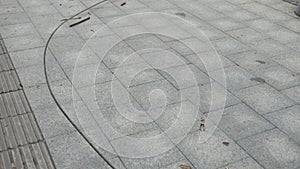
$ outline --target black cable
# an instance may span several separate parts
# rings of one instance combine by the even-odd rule
[[[48,80],[46,61],[46,57],[48,46],[51,40],[54,35],[61,27],[63,25],[69,20],[72,19],[78,15],[90,9],[107,1],[109,0],[103,0],[99,2],[94,4],[87,8],[75,14],[69,18],[65,20],[60,24],[58,26],[51,34],[46,43],[46,45],[44,49],[44,54],[43,58],[44,66],[44,72],[47,86],[51,96],[55,102],[57,106],[63,114],[71,124],[84,139],[97,154],[113,169],[117,169],[99,152],[99,151],[88,139],[83,133],[76,125],[66,113],[58,102],[50,86],[49,79]]]

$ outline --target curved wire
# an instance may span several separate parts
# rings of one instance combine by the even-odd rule
[[[84,139],[95,152],[113,169],[116,169],[99,151],[88,139],[83,133],[76,125],[67,114],[61,106],[57,100],[52,90],[50,85],[49,80],[47,73],[46,58],[47,50],[50,42],[54,35],[66,22],[80,14],[90,9],[107,1],[109,0],[103,0],[97,3],[96,3],[73,15],[69,18],[65,20],[60,24],[58,26],[51,34],[46,43],[46,45],[44,49],[43,63],[44,65],[44,72],[47,86],[51,96],[57,106],[63,114],[71,124]]]

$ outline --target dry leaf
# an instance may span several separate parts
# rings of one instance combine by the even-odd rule
[[[204,124],[200,124],[200,131],[205,131],[205,125]]]
[[[180,166],[181,169],[192,169],[192,167],[190,165],[182,164]]]
[[[223,141],[223,144],[227,146],[229,145],[229,141]]]

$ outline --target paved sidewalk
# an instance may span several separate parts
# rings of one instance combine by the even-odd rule
[[[27,100],[15,69],[11,61],[11,59],[7,51],[1,35],[0,36],[0,75],[1,79],[0,92],[0,168],[8,169],[15,168],[47,168],[51,169],[55,167],[44,138],[39,128],[33,113]]]
[[[248,169],[269,168],[296,169],[300,167],[300,54],[300,22],[293,12],[296,6],[279,0],[128,0],[124,6],[119,5],[124,1],[114,0],[95,7],[81,14],[81,18],[90,17],[90,20],[71,28],[68,26],[80,19],[69,20],[54,36],[50,44],[47,59],[47,69],[51,87],[57,100],[75,124],[82,130],[84,125],[91,125],[83,130],[95,139],[90,140],[112,165],[118,168],[167,168],[171,169],[180,168],[180,164],[187,164],[195,168],[221,169],[227,167],[231,169],[250,168]],[[31,107],[45,139],[41,138],[39,145],[46,141],[56,167],[66,169],[87,168],[110,168],[80,135],[57,107],[48,90],[44,75],[43,52],[47,39],[60,21],[99,1],[95,0],[2,0],[0,6],[0,30]],[[127,136],[135,138],[146,138],[163,133],[176,122],[181,104],[198,113],[196,122],[184,140],[174,146],[171,150],[153,157],[141,158],[133,158],[118,156],[105,150],[96,143],[107,143],[112,146],[112,151],[116,147],[122,147],[122,140]],[[205,66],[196,54],[203,56],[211,63],[217,63],[212,59],[214,51],[208,49],[208,43],[196,36],[195,32],[184,29],[184,25],[171,20],[160,21],[164,18],[150,18],[143,20],[120,20],[95,36],[91,37],[97,30],[118,18],[141,12],[158,12],[171,14],[191,22],[206,35],[222,59],[223,69],[216,68],[210,76]],[[223,91],[227,91],[227,95],[224,113],[220,121],[213,117],[206,120],[206,132],[210,132],[216,127],[211,137],[204,143],[199,143],[201,116],[208,113],[217,115],[223,106],[216,107],[210,112],[212,85],[217,98],[222,97]],[[100,113],[104,115],[105,122],[124,135],[123,137],[112,135],[104,137],[88,118],[90,114],[100,117]],[[142,34],[122,40],[118,43],[101,59],[100,52],[107,49],[107,44],[112,43],[128,33],[141,32],[151,30],[163,30],[178,35],[178,39],[155,34]],[[138,117],[155,119],[147,123],[136,123],[120,115],[122,110],[132,110],[132,107],[146,112]],[[116,82],[117,94],[130,93],[130,98],[112,97],[111,88],[112,82]],[[157,89],[162,89],[166,97],[166,106],[162,114],[155,114],[155,110],[160,110],[163,100]],[[226,86],[217,78],[213,78],[220,74],[220,70],[224,70],[226,77]],[[124,150],[134,153],[142,151],[143,147],[132,147]],[[96,98],[88,98],[91,86],[95,88]],[[90,38],[88,48],[84,48],[81,59],[77,60],[83,46]],[[200,102],[191,97],[197,89],[200,94]],[[148,67],[160,67],[162,70],[150,69],[138,71]],[[91,81],[94,69],[97,70],[95,81]],[[174,59],[168,52],[173,52],[178,59]],[[3,72],[14,72],[8,64],[8,70]],[[193,46],[196,50],[192,51],[186,44]],[[0,93],[7,87],[0,85]],[[171,74],[178,75],[180,83]],[[186,73],[188,67],[193,75]],[[22,93],[19,89],[14,95]],[[22,88],[16,84],[14,88]],[[140,51],[149,48],[153,50]],[[85,119],[84,124],[79,119]],[[73,72],[76,64],[76,73]],[[224,141],[230,144],[225,146]],[[131,56],[124,62],[127,56]]]

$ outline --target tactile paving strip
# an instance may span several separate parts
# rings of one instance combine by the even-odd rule
[[[17,74],[15,70],[12,70],[8,71],[0,72],[0,94],[3,93],[19,90],[23,87],[22,86],[18,78]]]
[[[55,166],[48,149],[46,143],[25,95],[18,76],[4,45],[4,43],[0,34],[0,107],[0,169],[54,169]]]

